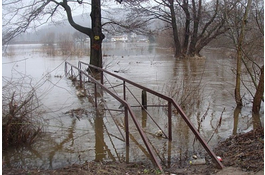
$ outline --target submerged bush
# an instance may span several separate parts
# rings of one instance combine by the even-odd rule
[[[42,129],[42,116],[43,112],[38,108],[40,107],[37,96],[33,87],[28,83],[24,81],[19,80],[15,82],[13,81],[8,81],[3,77],[2,98],[2,136],[3,150],[11,146],[19,146],[25,144],[30,144],[34,142],[39,134],[41,133]]]

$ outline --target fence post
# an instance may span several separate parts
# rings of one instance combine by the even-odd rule
[[[143,108],[142,106],[143,109],[147,109],[147,94],[145,90],[142,90],[142,104]]]
[[[129,146],[129,129],[128,114],[128,110],[126,105],[125,108],[125,127],[126,137],[125,135],[126,142],[126,146]]]
[[[65,77],[67,77],[67,62],[65,62]]]
[[[82,87],[82,73],[80,69],[79,71],[79,85],[81,89]]]
[[[79,60],[78,65],[78,69],[81,69],[81,62]]]
[[[123,83],[123,98],[126,102],[126,85],[124,80]]]
[[[124,106],[125,112],[125,122],[124,120],[125,124],[125,128],[126,136],[125,135],[126,142],[126,146],[129,146],[129,129],[128,114],[128,110],[127,106]],[[123,81],[123,98],[126,102],[126,88],[125,81]]]

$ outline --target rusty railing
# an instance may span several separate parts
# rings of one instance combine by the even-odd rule
[[[71,65],[70,73],[73,73],[73,68],[78,70],[79,74],[79,80],[82,81],[82,74],[90,78],[91,82],[95,83],[95,88],[100,87],[112,96],[124,106],[125,110],[125,119],[126,145],[129,146],[129,134],[128,111],[132,118],[146,146],[149,153],[152,158],[154,162],[162,172],[162,168],[155,155],[147,139],[134,114],[131,109],[131,107],[126,101],[126,83],[130,84],[153,95],[158,97],[167,101],[168,127],[168,136],[167,136],[170,141],[172,140],[172,107],[174,107],[191,130],[207,152],[211,157],[214,163],[216,163],[217,167],[221,169],[225,166],[218,160],[214,152],[210,149],[208,145],[201,136],[200,134],[194,126],[190,121],[179,105],[177,104],[173,98],[164,95],[151,89],[147,88],[132,81],[115,74],[106,70],[86,63],[81,61],[78,62],[78,67],[74,66],[66,61],[65,66],[65,72],[67,75],[67,65]],[[121,98],[104,86],[103,81],[104,74],[107,74],[116,78],[123,81],[123,99]],[[86,66],[85,70],[92,68],[100,73],[100,82],[96,80],[87,73],[82,70],[82,66]]]

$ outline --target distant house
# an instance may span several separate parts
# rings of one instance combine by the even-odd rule
[[[111,42],[127,42],[128,40],[128,36],[126,35],[122,35],[118,36],[114,36],[111,38]]]

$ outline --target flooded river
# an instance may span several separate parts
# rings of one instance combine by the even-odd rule
[[[45,111],[43,116],[44,132],[40,138],[32,145],[19,148],[12,148],[3,151],[3,161],[6,166],[13,167],[51,169],[88,161],[140,161],[150,163],[147,151],[139,134],[131,119],[129,120],[130,144],[128,150],[124,141],[124,112],[120,109],[121,104],[109,95],[105,93],[101,94],[100,112],[97,111],[89,98],[81,98],[76,95],[77,90],[71,81],[64,76],[64,62],[67,61],[75,65],[80,61],[89,62],[89,57],[63,56],[48,57],[42,50],[42,45],[13,45],[6,51],[12,55],[3,55],[2,62],[2,76],[6,79],[15,79],[28,75],[32,81],[32,84],[37,86],[36,90],[42,104],[41,109]],[[241,91],[244,96],[244,106],[240,111],[235,108],[234,92],[235,76],[234,71],[236,62],[223,50],[206,49],[202,51],[203,58],[197,58],[176,60],[170,50],[161,48],[154,44],[144,43],[105,43],[103,51],[104,58],[104,68],[112,72],[139,84],[174,98],[186,114],[205,140],[212,147],[233,134],[250,131],[253,127],[251,99],[247,92]],[[173,139],[171,143],[167,139],[158,137],[154,134],[159,130],[154,121],[166,132],[168,127],[167,118],[167,112],[164,107],[148,107],[148,114],[139,107],[133,107],[133,111],[151,143],[163,165],[170,166],[176,163],[179,167],[186,165],[194,154],[204,158],[206,153],[184,122],[173,108]],[[141,90],[128,85],[127,100],[132,106],[139,106],[138,102],[141,97]],[[106,85],[116,86],[115,93],[122,96],[123,91],[120,85],[122,82],[114,78],[105,77]],[[167,103],[148,93],[148,104],[160,106]],[[258,118],[263,123],[264,105]],[[93,94],[93,87],[91,86],[89,91]]]

